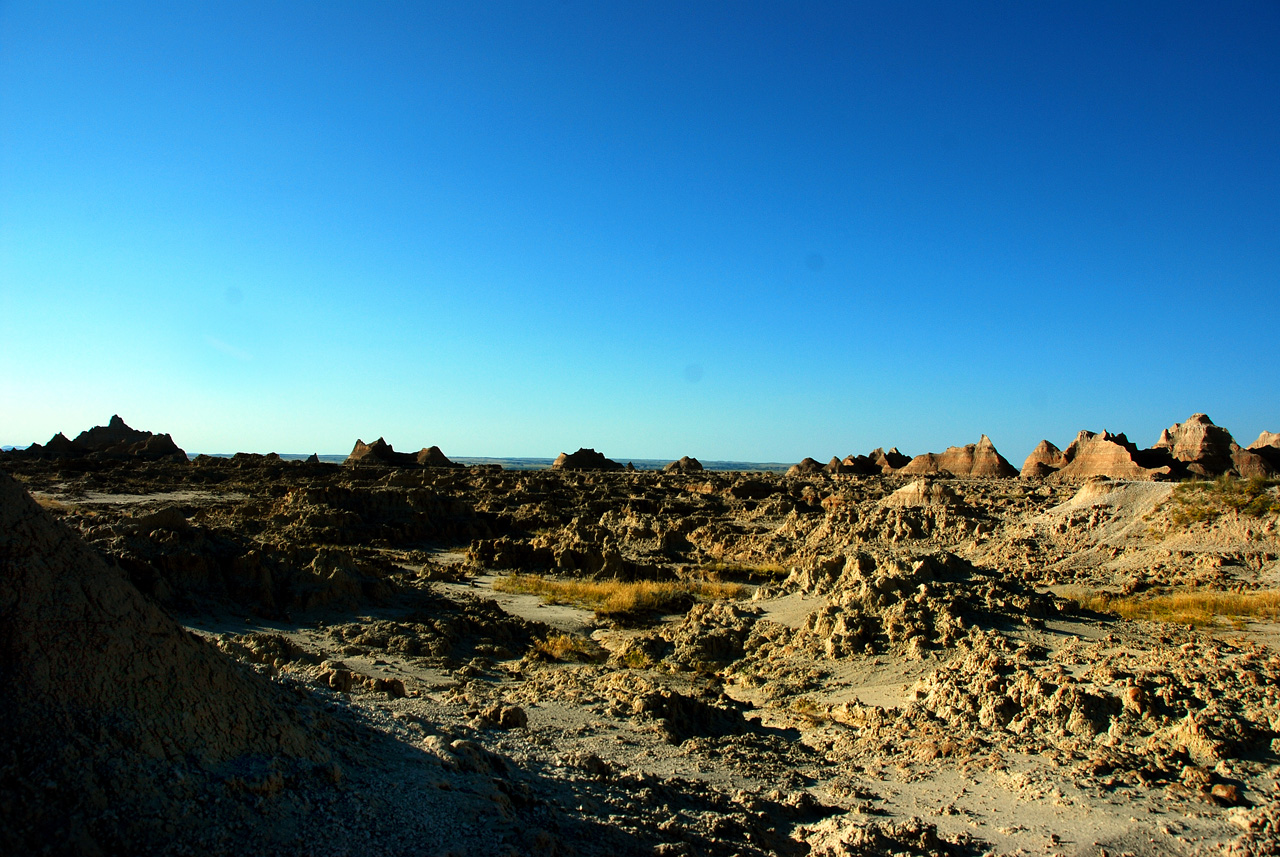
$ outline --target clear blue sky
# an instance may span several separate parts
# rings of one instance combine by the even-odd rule
[[[380,435],[402,450],[438,444],[450,455],[546,456],[590,445],[614,457],[798,460],[897,445],[910,455],[976,440],[984,431],[1016,465],[1042,436],[1063,446],[1080,429],[1124,431],[1145,447],[1170,423],[1202,410],[1246,444],[1280,417],[1280,3],[587,3],[219,3],[0,2],[0,443],[24,445],[122,416],[193,451],[341,452]]]

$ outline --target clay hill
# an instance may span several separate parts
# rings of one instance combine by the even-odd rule
[[[834,458],[823,468],[824,472],[831,474],[870,475],[882,475],[891,473],[909,463],[911,458],[900,453],[896,447],[886,451],[879,447],[866,455],[848,455],[842,460]]]
[[[941,454],[927,453],[915,457],[898,472],[910,475],[929,475],[950,474],[955,476],[1008,478],[1017,475],[1018,471],[997,451],[988,437],[984,433],[978,443],[949,448]]]
[[[814,475],[819,473],[869,476],[897,473],[916,476],[924,475],[993,478],[1005,478],[1017,475],[1017,471],[999,453],[986,435],[982,435],[979,442],[957,447],[949,447],[944,453],[927,453],[910,458],[893,448],[887,451],[879,448],[866,455],[850,455],[842,460],[834,457],[824,466],[809,457],[788,470],[789,476]]]
[[[29,854],[66,837],[89,853],[118,846],[129,839],[128,824],[94,819],[109,806],[124,816],[165,799],[159,789],[180,770],[190,777],[234,767],[249,775],[267,758],[307,765],[329,761],[322,732],[336,727],[320,711],[300,705],[279,687],[221,654],[215,647],[190,635],[74,534],[37,505],[12,478],[0,472],[0,681],[6,697],[0,709],[0,755],[5,761],[0,776],[7,799],[0,802],[0,851]]]
[[[561,452],[554,461],[551,470],[580,471],[608,471],[623,470],[624,466],[606,457],[592,448],[581,448],[574,453],[568,454]]]
[[[185,452],[175,444],[169,434],[155,434],[134,429],[128,426],[119,415],[113,415],[106,426],[97,426],[80,433],[73,441],[60,432],[54,435],[45,445],[33,444],[22,453],[30,456],[46,458],[66,458],[89,457],[105,459],[173,460],[186,462],[187,458]]]
[[[421,449],[417,454],[397,452],[380,437],[371,444],[366,444],[358,438],[352,451],[345,460],[343,464],[368,466],[454,468],[463,466],[448,459],[437,445]]]
[[[1145,481],[1211,477],[1226,474],[1247,477],[1265,477],[1277,473],[1276,456],[1270,450],[1276,448],[1266,444],[1256,449],[1242,449],[1227,430],[1218,426],[1206,414],[1194,414],[1182,423],[1177,423],[1162,432],[1155,445],[1142,451],[1122,434],[1083,432],[1063,451],[1046,440],[1042,441],[1024,462],[1021,472],[1022,478],[1047,478],[1059,481],[1073,481],[1099,477]],[[1265,431],[1259,443],[1268,436]]]
[[[663,470],[667,472],[699,472],[704,469],[702,464],[695,458],[684,456],[679,459],[671,462],[664,466]]]

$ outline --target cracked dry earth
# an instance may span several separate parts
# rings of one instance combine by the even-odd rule
[[[1016,480],[936,480],[924,490],[900,477],[800,477],[739,473],[592,473],[406,470],[206,461],[193,466],[13,463],[10,473],[146,596],[235,661],[343,725],[328,734],[334,760],[316,776],[263,762],[247,774],[219,770],[188,789],[155,795],[133,833],[97,816],[84,829],[142,853],[841,855],[1280,853],[1280,665],[1276,625],[1249,621],[1198,629],[1085,612],[1061,594],[1072,584],[1121,593],[1197,587],[1242,591],[1274,588],[1280,569],[1278,520],[1226,513],[1210,523],[1173,524],[1169,484],[1105,482],[1055,486]],[[680,604],[678,612],[608,615],[494,588],[514,572],[568,579],[681,581],[713,575],[743,583],[742,599]]]

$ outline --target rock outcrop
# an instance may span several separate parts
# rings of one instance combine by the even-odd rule
[[[416,454],[416,463],[420,466],[426,467],[457,468],[463,466],[448,459],[437,445],[422,449]]]
[[[1024,479],[1043,478],[1062,468],[1068,463],[1062,451],[1053,444],[1047,440],[1042,440],[1026,459],[1020,472],[1020,477]]]
[[[560,453],[552,464],[552,470],[582,471],[614,471],[623,470],[624,466],[606,457],[592,448],[581,448],[573,454]]]
[[[853,472],[854,467],[845,465],[847,464],[837,457],[833,456],[829,462],[823,468],[823,472],[832,475],[843,474]]]
[[[703,465],[695,458],[684,456],[678,460],[673,461],[664,466],[663,470],[667,472],[699,472],[704,470]]]
[[[1170,465],[1146,466],[1137,459],[1142,457],[1137,447],[1128,440],[1123,433],[1115,435],[1105,431],[1098,433],[1082,431],[1062,454],[1068,463],[1051,475],[1051,479],[1058,481],[1081,480],[1104,475],[1113,479],[1146,480],[1169,479],[1174,469]]]
[[[409,453],[400,453],[395,451],[391,445],[387,444],[383,438],[379,438],[371,444],[366,444],[358,438],[352,451],[343,463],[347,465],[408,466],[414,466],[418,463],[415,456]]]
[[[918,475],[950,474],[955,476],[1008,478],[1019,474],[1009,462],[1000,455],[988,437],[984,433],[978,443],[957,447],[950,447],[941,454],[927,453],[915,457],[898,471],[905,474]]]
[[[156,434],[131,428],[117,415],[113,415],[106,426],[98,426],[80,433],[73,441],[60,432],[55,434],[46,445],[34,444],[21,454],[45,458],[92,457],[102,459],[170,460],[185,463],[187,459],[186,453],[176,445],[169,434]]]
[[[0,754],[5,760],[5,782],[38,782],[42,788],[10,790],[0,806],[0,830],[19,837],[91,836],[92,817],[108,807],[120,813],[157,796],[144,793],[183,774],[234,765],[250,772],[260,759],[326,760],[328,756],[312,727],[338,728],[317,710],[300,707],[287,691],[222,655],[214,646],[188,633],[67,527],[53,519],[9,476],[0,472],[0,682],[6,697],[0,708]]]
[[[956,497],[952,491],[942,484],[925,479],[918,479],[894,491],[881,501],[882,505],[892,507],[918,507],[950,504],[956,502]]]
[[[1257,439],[1247,447],[1250,450],[1256,450],[1264,448],[1273,448],[1280,449],[1280,433],[1262,431]]]
[[[448,459],[437,446],[422,449],[417,454],[397,452],[381,437],[371,444],[366,444],[358,438],[352,451],[345,460],[343,464],[401,467],[441,467],[452,468],[461,466]]]
[[[1259,436],[1244,452],[1250,455],[1257,456],[1263,460],[1273,473],[1280,473],[1280,433],[1262,431]],[[1237,469],[1244,475],[1248,475],[1241,467],[1242,462],[1237,462]]]
[[[833,459],[825,468],[826,473],[837,473],[855,475],[870,475],[889,474],[909,463],[911,458],[902,454],[894,447],[887,451],[878,448],[866,455],[858,455],[850,454],[840,461]]]
[[[873,450],[868,457],[871,463],[878,468],[881,473],[888,474],[907,465],[912,459],[902,453],[894,446],[887,451],[880,448]]]
[[[1280,447],[1273,455],[1268,447],[1242,449],[1227,430],[1215,425],[1208,416],[1199,413],[1164,430],[1154,447],[1141,451],[1122,434],[1081,432],[1069,447],[1061,453],[1048,441],[1042,441],[1025,461],[1021,474],[1022,478],[1049,478],[1065,481],[1103,476],[1114,479],[1135,480],[1181,479],[1191,477],[1209,478],[1225,474],[1246,477],[1264,477],[1272,475],[1280,468]]]
[[[790,467],[787,472],[787,476],[810,476],[820,474],[824,472],[824,466],[811,457],[806,457],[800,462]]]
[[[1207,415],[1196,413],[1183,423],[1177,423],[1163,431],[1153,450],[1166,450],[1175,460],[1184,464],[1189,472],[1201,477],[1218,475],[1235,469],[1232,454],[1240,449],[1228,431],[1213,424]]]

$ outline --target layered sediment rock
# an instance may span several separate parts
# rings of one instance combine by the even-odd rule
[[[1082,431],[1068,448],[1060,453],[1049,441],[1042,441],[1025,461],[1021,474],[1023,478],[1085,479],[1100,476],[1116,479],[1141,480],[1207,477],[1229,474],[1251,477],[1265,477],[1275,473],[1280,462],[1280,448],[1274,456],[1266,446],[1258,450],[1240,448],[1226,429],[1216,426],[1207,415],[1199,413],[1164,430],[1154,447],[1141,451],[1123,435]]]
[[[361,439],[357,439],[352,451],[345,460],[343,464],[350,465],[412,466],[417,464],[416,458],[412,454],[396,452],[391,445],[387,444],[383,438],[379,438],[371,444],[365,444]]]
[[[909,463],[911,458],[902,454],[894,447],[887,451],[878,448],[866,455],[849,455],[839,462],[834,458],[826,467],[826,472],[859,475],[889,474]]]
[[[438,467],[453,468],[462,466],[447,458],[437,445],[422,449],[416,454],[416,461],[418,465],[426,467]]]
[[[703,465],[695,458],[684,456],[678,460],[673,461],[664,466],[663,470],[667,472],[699,472],[704,470]]]
[[[343,463],[349,465],[364,465],[406,467],[445,467],[452,468],[461,466],[449,460],[437,446],[422,449],[417,454],[397,452],[381,437],[371,444],[366,444],[358,438],[353,449]]]
[[[1136,446],[1127,439],[1123,433],[1115,435],[1105,431],[1097,433],[1082,430],[1062,454],[1068,463],[1051,475],[1054,480],[1073,480],[1104,476],[1115,479],[1146,480],[1169,478],[1173,469],[1169,464],[1153,467],[1143,466],[1137,459],[1140,454]]]
[[[897,448],[893,447],[886,451],[881,448],[877,448],[870,453],[868,458],[872,464],[879,468],[880,472],[886,474],[890,473],[905,466],[910,462],[911,458],[901,453]]]
[[[1053,444],[1047,440],[1042,440],[1026,459],[1020,472],[1020,476],[1025,479],[1038,478],[1043,478],[1064,467],[1068,462],[1062,451]]]
[[[1163,431],[1153,450],[1166,450],[1177,461],[1184,463],[1190,472],[1199,476],[1217,475],[1234,469],[1233,453],[1240,450],[1228,431],[1213,424],[1207,415],[1196,413],[1183,423],[1176,423]]]
[[[941,454],[927,453],[915,457],[899,471],[904,474],[917,475],[949,474],[957,476],[1006,478],[1016,476],[1018,472],[996,449],[985,433],[977,444],[969,444],[959,447],[950,447]]]
[[[169,434],[156,434],[131,428],[117,415],[113,415],[106,426],[98,426],[80,433],[73,441],[60,432],[54,435],[46,445],[32,444],[23,454],[45,458],[68,458],[92,456],[96,458],[187,461],[186,453],[176,445]]]
[[[953,503],[957,500],[954,494],[942,484],[926,479],[918,479],[898,489],[890,494],[881,501],[882,505],[893,507],[920,507]]]
[[[551,470],[588,471],[610,471],[623,470],[624,466],[591,448],[581,448],[573,454],[561,452],[554,461]]]
[[[1247,447],[1250,450],[1258,450],[1264,448],[1273,448],[1280,449],[1280,433],[1276,433],[1267,431],[1262,431],[1257,439]]]
[[[787,472],[787,476],[810,476],[819,474],[824,472],[823,465],[814,459],[807,456],[800,462],[790,467]]]

